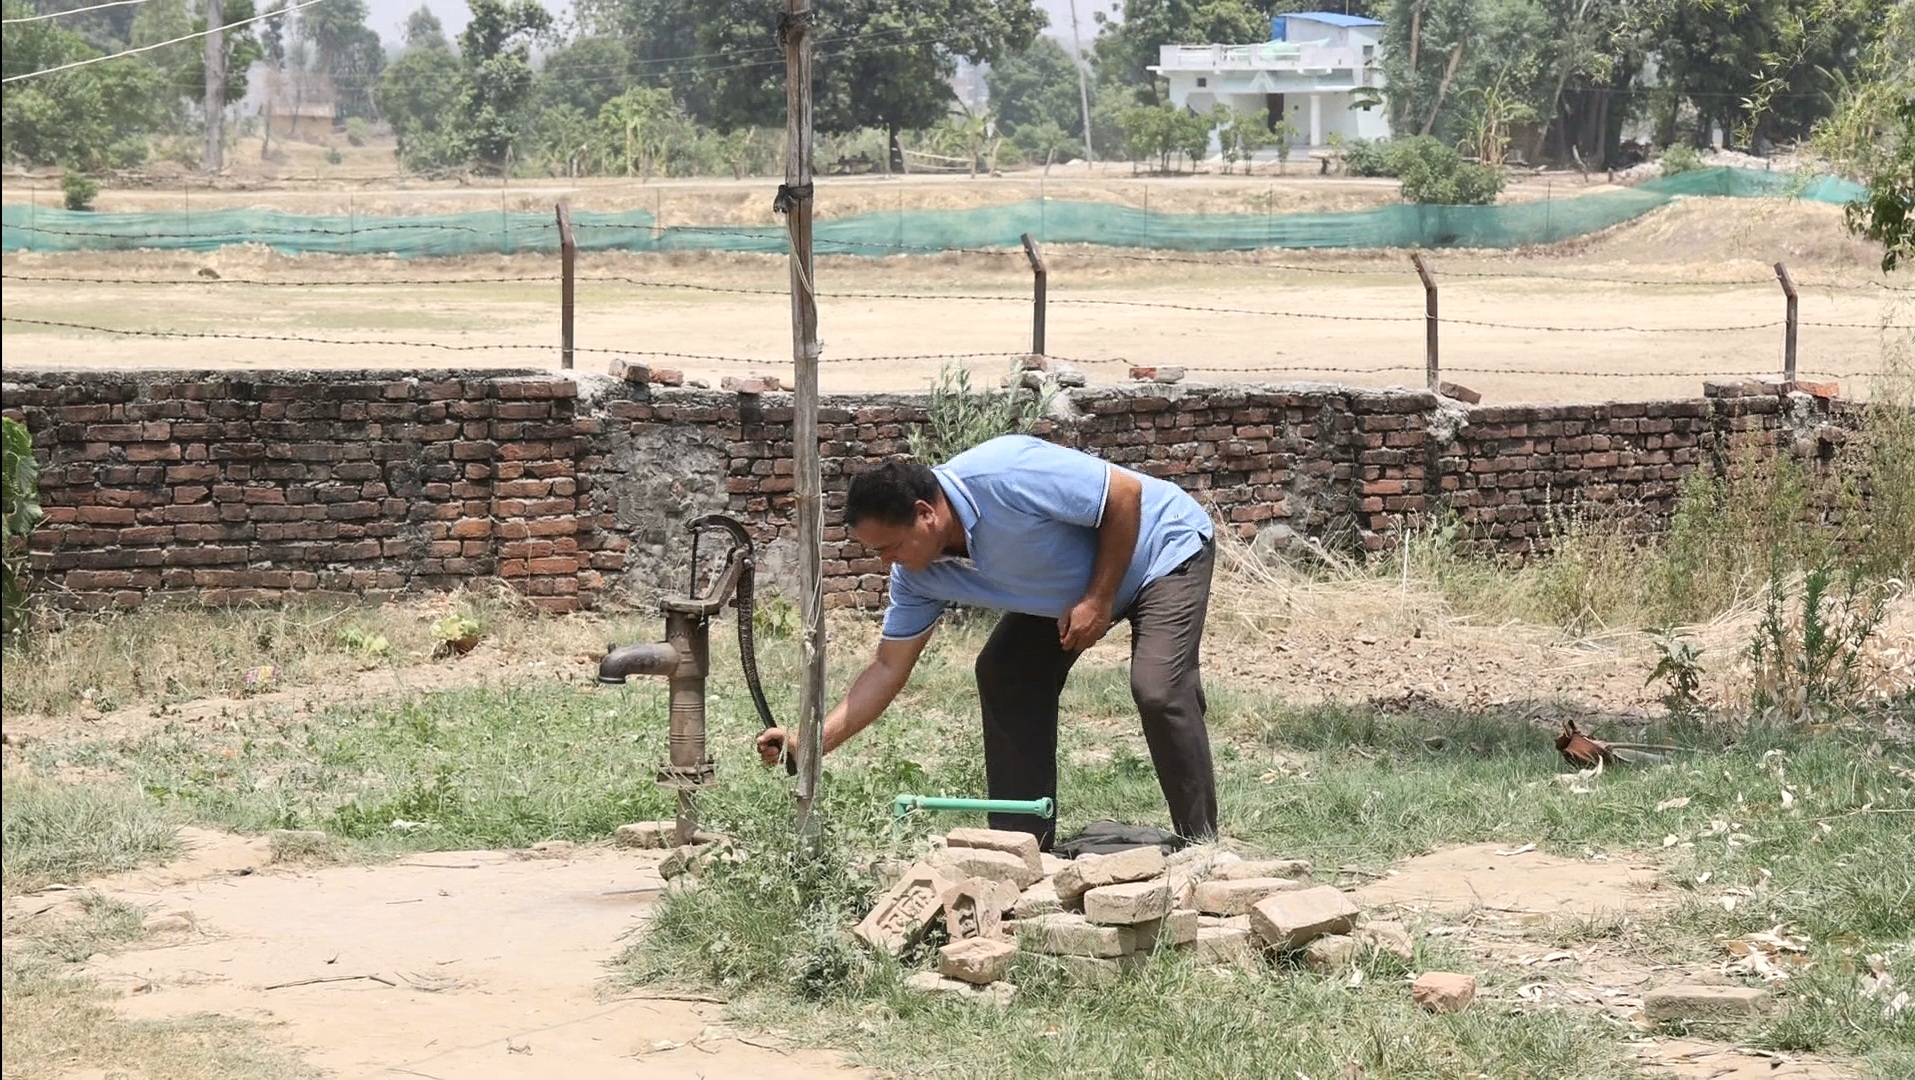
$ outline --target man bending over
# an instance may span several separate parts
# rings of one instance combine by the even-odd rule
[[[1119,619],[1131,622],[1131,689],[1176,834],[1192,841],[1212,838],[1217,830],[1215,783],[1198,665],[1214,561],[1212,522],[1196,501],[1176,486],[1028,436],[1005,436],[988,441],[935,468],[911,461],[889,461],[852,479],[843,516],[851,534],[880,557],[889,569],[889,598],[877,653],[822,724],[826,754],[874,722],[903,688],[944,607],[954,603],[1004,612],[976,661],[989,798],[1025,800],[1056,796],[1059,699],[1071,665]],[[1032,833],[1050,850],[1052,822],[1030,815],[992,814],[991,827]],[[792,735],[774,727],[757,739],[761,758],[774,764]]]

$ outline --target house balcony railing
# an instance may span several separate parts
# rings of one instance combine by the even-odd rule
[[[1357,48],[1349,46],[1322,46],[1305,43],[1267,42],[1253,45],[1161,45],[1158,70],[1165,73],[1176,72],[1281,71],[1307,74],[1337,70],[1360,70],[1365,63]]]

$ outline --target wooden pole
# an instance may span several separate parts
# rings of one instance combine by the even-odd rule
[[[1032,354],[1039,356],[1045,355],[1047,290],[1047,271],[1039,245],[1028,232],[1021,235],[1022,244],[1034,276]]]
[[[1437,286],[1421,255],[1412,252],[1411,259],[1426,292],[1426,370],[1428,387],[1433,393],[1438,390],[1440,383],[1440,372],[1438,354],[1438,295]]]
[[[561,246],[561,363],[563,369],[569,370],[574,367],[575,326],[575,242],[567,205],[560,203],[555,207]]]
[[[822,582],[822,487],[817,423],[820,355],[812,241],[813,212],[812,13],[809,0],[788,0],[778,33],[786,51],[788,124],[786,173],[774,206],[785,214],[790,241],[790,272],[796,396],[792,434],[803,650],[802,687],[797,722],[800,751],[797,787],[797,829],[802,843],[815,843],[820,828],[814,814],[821,773],[825,642]]]
[[[1792,383],[1796,380],[1797,365],[1798,317],[1798,294],[1796,286],[1785,263],[1777,262],[1773,268],[1785,294],[1786,302],[1784,377],[1785,381]]]

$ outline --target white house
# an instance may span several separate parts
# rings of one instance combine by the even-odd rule
[[[1387,138],[1390,130],[1380,95],[1384,82],[1378,54],[1381,21],[1325,11],[1273,16],[1271,40],[1256,44],[1162,45],[1159,64],[1149,68],[1168,80],[1170,103],[1205,114],[1220,103],[1265,114],[1273,129],[1279,120],[1289,119],[1308,147],[1322,146],[1333,132],[1348,138]]]

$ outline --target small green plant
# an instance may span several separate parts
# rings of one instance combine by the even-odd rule
[[[928,421],[907,436],[911,454],[925,464],[937,465],[998,435],[1029,433],[1046,412],[1060,390],[1054,378],[1046,376],[1034,392],[1016,388],[995,392],[975,388],[968,371],[960,366],[948,364],[941,368],[931,392]]]
[[[0,487],[4,494],[4,507],[0,509],[0,519],[4,524],[4,552],[0,562],[4,568],[3,597],[5,633],[12,634],[23,624],[28,561],[27,538],[43,516],[38,496],[38,462],[33,452],[31,436],[25,425],[11,418],[0,418],[4,448],[4,464],[0,474]]]
[[[1344,149],[1343,156],[1346,175],[1365,177],[1396,176],[1395,166],[1390,157],[1390,140],[1370,140],[1358,138],[1350,141]]]
[[[339,644],[347,651],[377,658],[386,658],[393,654],[393,647],[386,635],[367,632],[359,627],[349,625],[340,630],[338,637]]]
[[[484,629],[478,621],[464,614],[451,614],[432,623],[432,631],[441,640],[435,650],[435,655],[441,657],[465,654],[477,646]]]
[[[1799,719],[1843,709],[1853,703],[1859,684],[1856,662],[1886,615],[1886,590],[1867,582],[1858,567],[1843,573],[1837,592],[1837,570],[1826,562],[1810,570],[1803,578],[1799,617],[1789,614],[1789,588],[1779,570],[1771,576],[1762,620],[1750,642],[1753,703],[1759,711],[1784,719]]]
[[[758,636],[769,639],[780,640],[791,638],[797,633],[800,623],[800,613],[797,607],[781,595],[775,593],[757,598],[752,618],[754,630]]]
[[[1301,138],[1303,133],[1299,126],[1287,119],[1278,122],[1271,131],[1269,140],[1277,155],[1279,174],[1284,172],[1291,151],[1297,140]]]
[[[1662,175],[1672,176],[1699,170],[1705,167],[1699,153],[1694,146],[1685,142],[1672,145],[1665,150],[1660,160]]]
[[[1693,640],[1678,635],[1673,628],[1645,631],[1655,635],[1654,644],[1658,654],[1658,663],[1645,682],[1646,686],[1663,679],[1668,685],[1662,699],[1671,719],[1686,720],[1697,718],[1702,711],[1698,693],[1704,668],[1700,661],[1702,651]]]
[[[336,166],[343,163],[343,153],[336,147],[328,147],[324,156],[327,164]]]
[[[365,120],[359,117],[351,117],[346,120],[345,131],[348,142],[351,146],[358,147],[364,145],[368,130]]]
[[[62,190],[66,209],[73,211],[90,211],[93,207],[93,203],[99,193],[99,186],[89,175],[69,170],[62,179]]]

